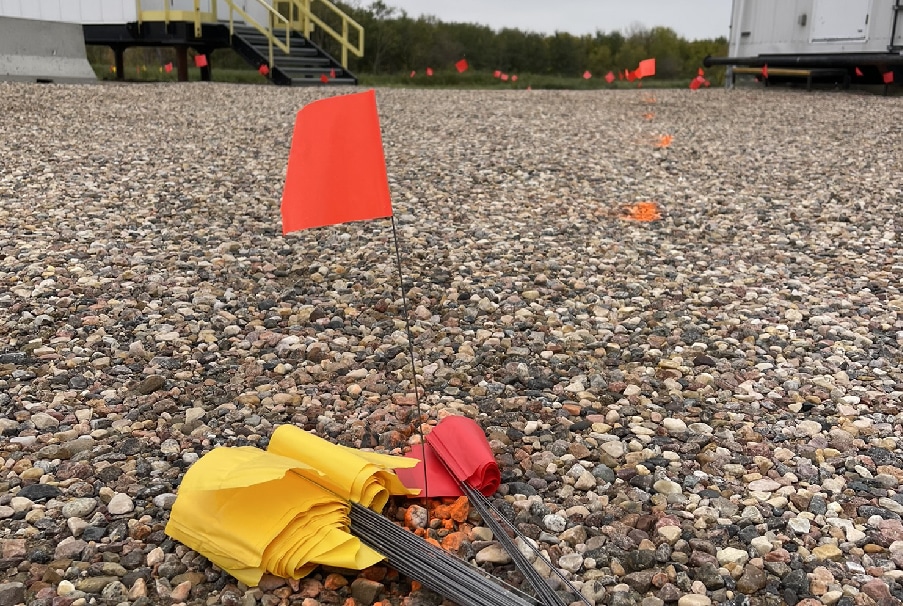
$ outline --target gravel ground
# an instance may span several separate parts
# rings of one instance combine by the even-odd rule
[[[719,604],[890,605],[903,598],[903,358],[900,99],[850,94],[748,90],[656,91],[598,92],[381,90],[377,93],[426,411],[433,421],[448,413],[474,416],[486,430],[504,473],[496,502],[597,605]],[[339,443],[401,453],[416,424],[390,223],[383,220],[281,235],[279,201],[295,112],[307,101],[349,89],[304,90],[201,84],[70,86],[0,84],[0,431],[0,605],[77,606],[96,603],[241,605],[438,604],[441,600],[382,566],[357,574],[323,570],[297,583],[266,577],[260,588],[246,588],[162,532],[181,477],[192,462],[216,445],[264,445],[276,424],[293,423]],[[434,518],[435,536],[504,578],[516,578],[490,533],[474,516],[455,526]],[[663,219],[648,224],[620,219],[625,204],[658,201]],[[417,506],[402,501],[388,515],[421,519]],[[661,134],[674,135],[670,148],[654,149]]]

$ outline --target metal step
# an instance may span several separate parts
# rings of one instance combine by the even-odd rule
[[[324,83],[318,78],[292,78],[291,86],[300,87],[328,86],[339,85],[343,86],[348,85],[356,85],[357,83],[354,78],[342,78],[330,79],[328,83]]]
[[[277,66],[288,69],[301,68],[313,68],[329,70],[334,67],[328,58],[324,57],[312,57],[308,56],[302,57],[296,57],[292,55],[287,56],[283,55],[274,58],[274,61]],[[336,68],[337,70],[342,68]]]

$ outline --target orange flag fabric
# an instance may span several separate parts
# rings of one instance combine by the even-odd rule
[[[196,67],[201,68],[208,66],[208,61],[206,55],[202,54],[197,54],[194,59]]]
[[[855,70],[855,75],[858,77],[862,77],[863,75],[863,73],[859,67],[856,67]]]
[[[495,70],[493,74],[494,78],[500,78],[502,72],[499,70]]]
[[[656,60],[653,58],[640,61],[637,71],[637,76],[640,78],[654,76],[656,71]]]
[[[504,81],[508,81],[509,79],[509,78],[508,74],[502,73],[500,77],[501,80]]]
[[[611,84],[614,81],[615,77],[612,71],[609,71],[604,77],[607,83]]]
[[[511,76],[511,81],[513,82],[517,82],[518,78],[518,77],[516,74]]]
[[[886,84],[890,84],[894,82],[894,72],[892,71],[887,71],[889,72],[884,72],[882,78],[884,83]]]
[[[462,73],[468,69],[468,64],[466,60],[462,58],[462,59],[455,63],[455,66],[458,72],[458,73]]]
[[[764,64],[762,68],[761,74],[764,79],[766,79],[769,77],[768,74],[768,68],[767,64]]]
[[[168,73],[172,72],[173,68],[173,66],[172,62],[168,62],[168,63],[164,65],[164,70]]]
[[[266,76],[269,74],[270,70],[267,64],[261,64],[258,69],[259,73],[264,76]]]
[[[293,135],[281,205],[284,234],[304,229],[393,216],[374,90],[366,92],[333,97],[312,102],[298,112]]]
[[[433,71],[431,67],[427,67],[426,70],[426,75],[431,77],[433,75]]]
[[[589,79],[592,77],[591,72],[588,70],[586,70],[583,74],[583,78],[588,80]]]

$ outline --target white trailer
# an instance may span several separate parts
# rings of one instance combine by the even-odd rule
[[[865,83],[903,80],[903,0],[732,0],[732,14],[729,41],[729,57],[707,57],[706,65],[724,65],[758,69],[766,66],[780,70],[820,70],[835,74],[846,72],[851,80]]]

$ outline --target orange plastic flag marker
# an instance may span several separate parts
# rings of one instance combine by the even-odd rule
[[[375,96],[375,91],[333,97],[309,103],[298,112],[293,135],[281,205],[284,234],[303,229],[393,216]]]
[[[196,67],[201,68],[208,66],[208,61],[206,55],[202,54],[197,54],[194,59]]]
[[[504,81],[508,81],[509,79],[509,78],[508,74],[502,73],[500,77],[501,80]]]
[[[168,73],[172,72],[173,68],[173,66],[172,62],[170,62],[166,64],[165,63],[164,68],[165,72]]]
[[[410,77],[413,78],[415,77],[416,73],[415,69],[410,72]]]
[[[336,72],[334,68],[330,70],[329,78],[334,79],[336,78]]]
[[[612,71],[609,71],[604,77],[607,83],[611,84],[614,81],[615,77]]]
[[[701,66],[698,70],[697,75],[700,77],[704,77],[704,70]]]
[[[674,138],[670,135],[661,135],[655,144],[655,148],[666,148],[670,146]]]
[[[856,67],[855,70],[855,75],[858,77],[862,77],[863,75],[863,73],[859,67]]]
[[[468,64],[466,60],[462,58],[462,59],[455,63],[455,66],[458,72],[458,73],[462,73],[468,69]]]
[[[592,77],[591,72],[588,70],[586,70],[583,74],[583,78],[588,80],[589,79]]]
[[[426,70],[426,75],[430,77],[433,75],[433,71],[431,67],[427,67]]]
[[[637,71],[640,78],[654,76],[656,72],[656,60],[653,58],[640,61]]]
[[[889,72],[884,72],[882,78],[884,83],[886,84],[890,84],[894,82],[894,75],[893,71],[887,71]]]
[[[325,84],[329,82],[329,78],[326,74],[322,74],[319,79],[320,79],[321,82]]]
[[[270,71],[269,67],[265,64],[261,64],[258,70],[261,75],[266,76],[268,75]]]
[[[658,206],[655,202],[640,202],[633,205],[627,209],[627,214],[620,217],[623,219],[644,222],[649,222],[661,219],[661,215]]]
[[[768,68],[767,64],[764,64],[762,68],[761,74],[764,79],[766,79],[769,77],[768,74]]]
[[[495,70],[493,74],[494,78],[500,78],[501,76],[501,71],[499,70]]]
[[[708,80],[703,80],[703,84],[705,87],[709,87],[710,85],[710,81]]]
[[[637,77],[635,72],[633,71],[628,71],[627,74],[627,80],[631,82],[633,82]]]
[[[702,83],[701,82],[699,77],[698,77],[691,80],[689,86],[690,90],[695,90],[699,89]]]
[[[511,81],[513,82],[517,82],[518,78],[518,76],[516,75],[512,75],[511,77]]]

